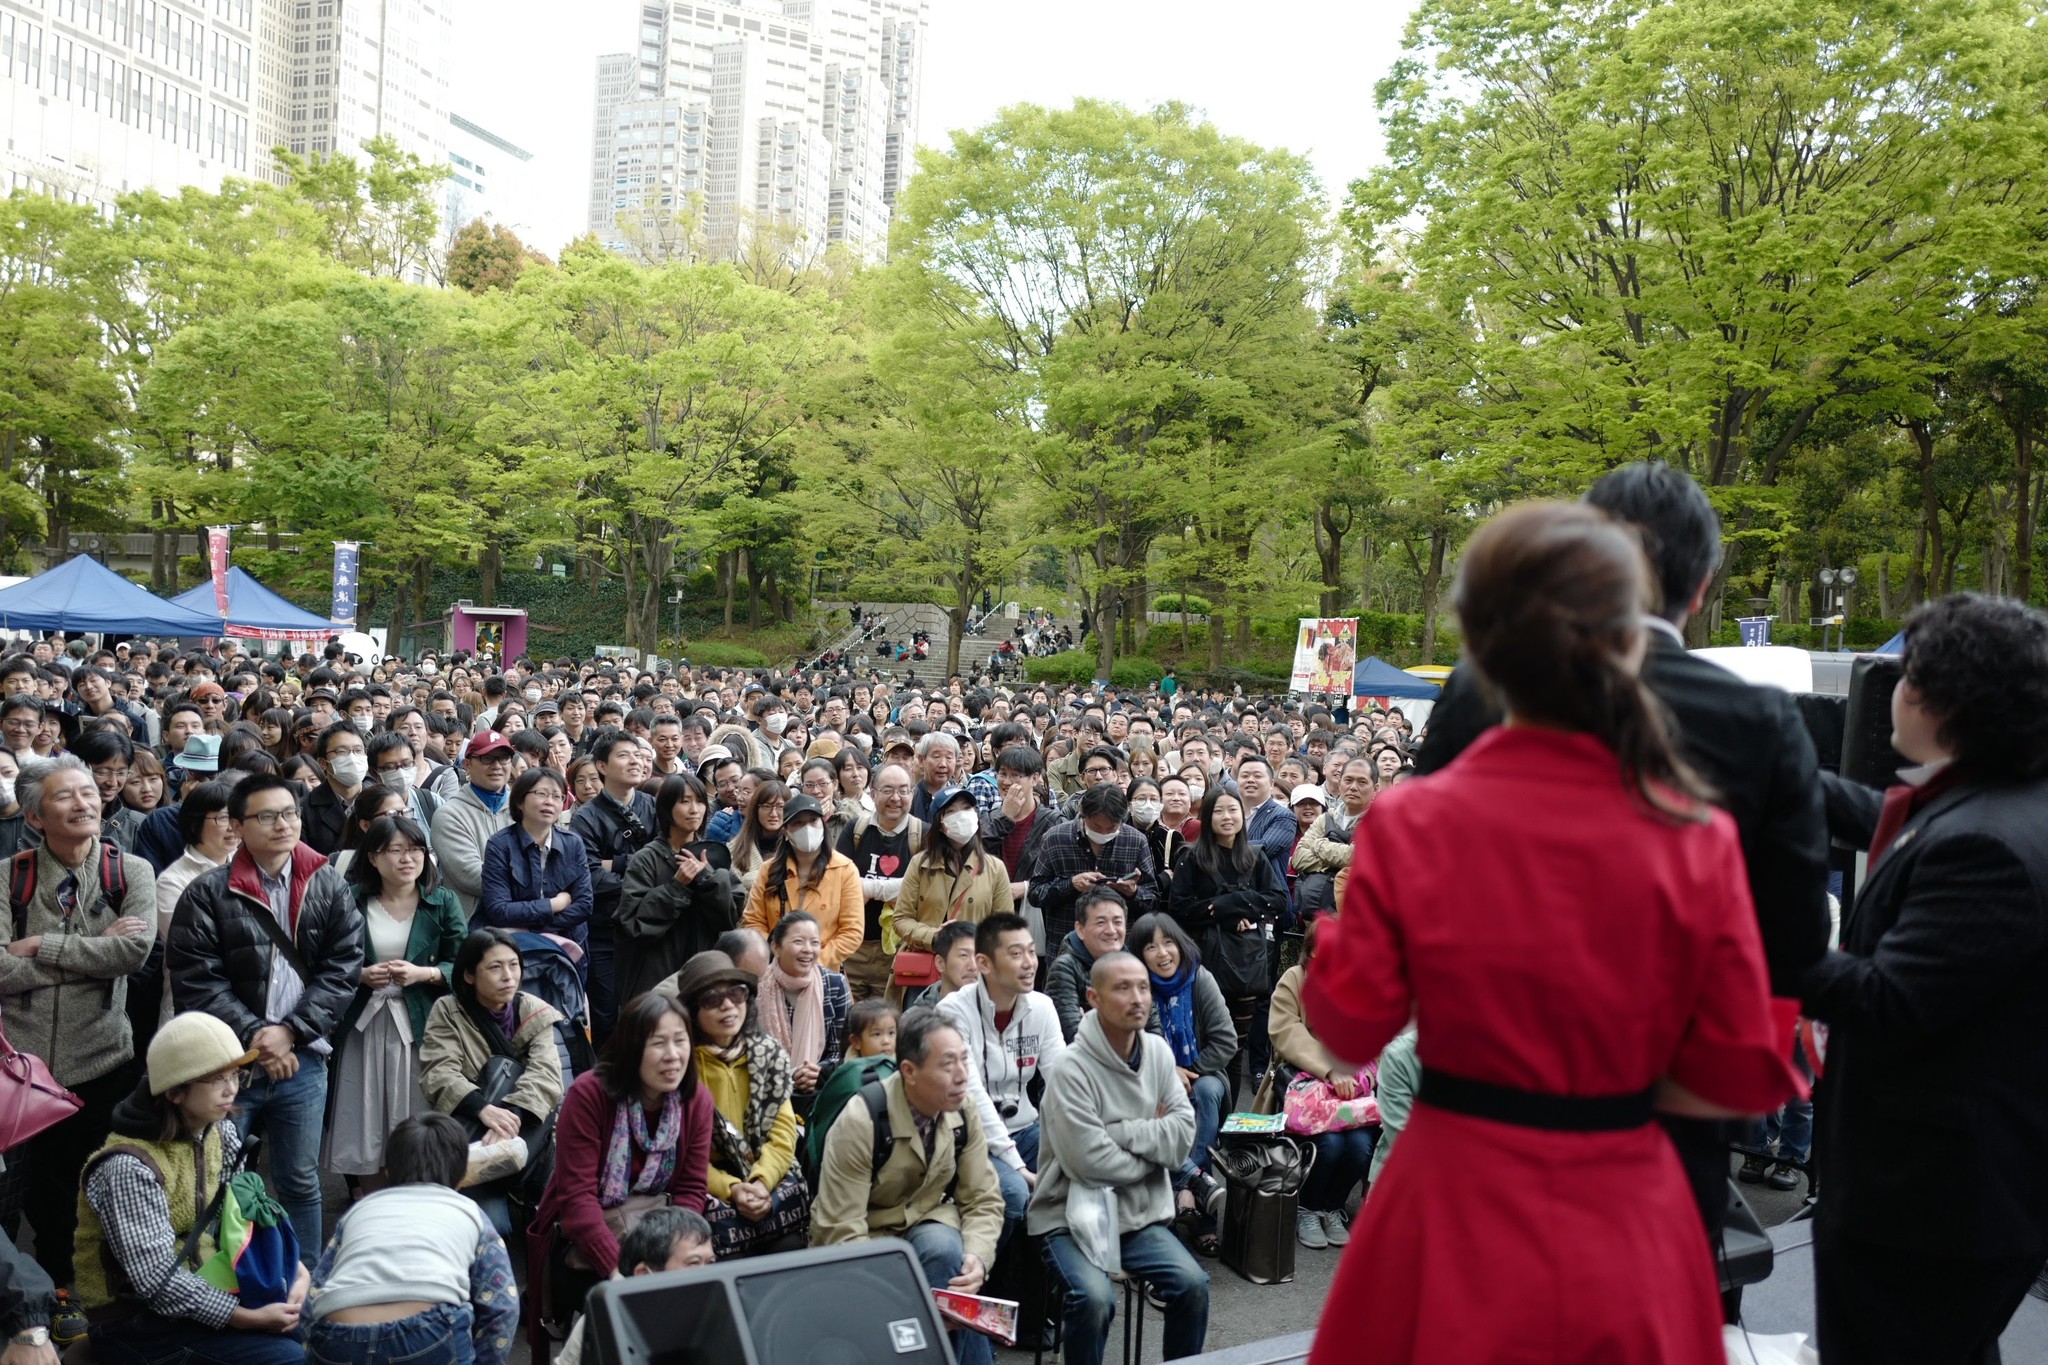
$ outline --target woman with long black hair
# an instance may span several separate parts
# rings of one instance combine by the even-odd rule
[[[680,773],[664,778],[655,799],[657,838],[634,854],[626,869],[617,910],[613,968],[617,997],[627,1001],[673,975],[693,954],[715,947],[719,935],[737,927],[741,900],[739,881],[729,868],[716,865],[719,850],[705,838],[711,811],[709,792],[695,775]]]
[[[1287,912],[1286,894],[1270,862],[1247,835],[1244,801],[1235,786],[1219,783],[1206,791],[1200,812],[1200,833],[1181,857],[1174,874],[1169,905],[1171,916],[1186,930],[1225,997],[1238,1039],[1249,1040],[1262,1025],[1274,985],[1268,969],[1268,937]],[[1245,1061],[1242,1049],[1231,1062],[1231,1093],[1235,1094]]]

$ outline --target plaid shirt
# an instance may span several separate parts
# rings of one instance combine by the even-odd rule
[[[1284,889],[1289,887],[1289,865],[1299,830],[1299,823],[1292,810],[1275,799],[1270,799],[1251,814],[1247,827],[1248,838],[1257,845],[1273,867],[1279,885]],[[1290,892],[1290,913],[1282,928],[1292,927]]]
[[[1058,952],[1058,939],[1073,926],[1078,894],[1071,881],[1082,872],[1099,871],[1112,881],[1137,873],[1137,892],[1127,899],[1127,915],[1131,921],[1154,908],[1157,897],[1157,877],[1146,835],[1128,823],[1121,824],[1112,843],[1098,847],[1088,839],[1082,822],[1073,819],[1046,829],[1036,845],[1028,900],[1044,912],[1049,952]]]
[[[967,791],[973,796],[985,827],[989,818],[999,811],[1001,799],[995,772],[992,768],[979,771],[969,776],[965,785]]]
[[[227,1327],[239,1302],[236,1297],[212,1286],[179,1260],[185,1236],[175,1233],[163,1184],[142,1160],[130,1154],[115,1154],[96,1165],[84,1188],[85,1199],[100,1219],[108,1245],[140,1298],[156,1316],[190,1320],[215,1330]],[[224,1167],[232,1169],[242,1144],[232,1121],[218,1123]]]

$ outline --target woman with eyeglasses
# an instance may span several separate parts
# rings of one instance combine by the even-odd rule
[[[466,919],[453,893],[440,885],[422,828],[408,816],[399,814],[377,817],[360,840],[347,878],[364,923],[365,961],[356,995],[336,1027],[323,1168],[356,1177],[365,1190],[379,1186],[386,1136],[404,1119],[430,1110],[420,1082],[420,1049],[432,1003],[451,988],[453,965],[467,932]]]
[[[393,789],[374,784],[365,786],[353,800],[345,818],[340,846],[329,860],[338,872],[347,875],[362,843],[371,826],[381,817],[408,813],[405,796]]]

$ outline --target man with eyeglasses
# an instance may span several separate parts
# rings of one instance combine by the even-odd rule
[[[342,878],[319,852],[300,840],[301,818],[293,786],[275,774],[251,774],[229,796],[227,815],[241,846],[227,863],[196,878],[181,895],[173,913],[166,960],[176,1009],[203,1011],[228,1024],[242,1043],[256,1051],[260,1072],[244,1092],[237,1124],[244,1136],[257,1127],[267,1132],[273,1183],[308,1260],[323,1246],[318,1161],[326,1105],[328,1038],[356,991],[363,963],[363,918]]]
[[[44,703],[37,699],[31,691],[21,691],[8,695],[0,705],[0,740],[4,740],[5,747],[16,756],[18,762],[25,763],[34,758],[34,742],[43,720]]]
[[[1089,789],[1109,785],[1124,786],[1123,757],[1120,751],[1105,743],[1089,749],[1082,756],[1080,771],[1083,785],[1081,791],[1068,799],[1061,809],[1060,819],[1071,820],[1079,817],[1081,799]]]
[[[442,879],[454,891],[466,915],[473,914],[480,895],[484,849],[493,834],[512,825],[508,801],[514,750],[509,740],[495,730],[483,730],[469,740],[463,758],[464,783],[440,807],[431,821],[430,837]]]
[[[0,920],[0,1000],[12,1044],[45,1060],[54,1078],[85,1102],[78,1112],[28,1141],[24,1151],[9,1157],[25,1166],[23,1210],[33,1228],[37,1259],[58,1284],[70,1283],[78,1177],[85,1157],[106,1139],[114,1106],[131,1092],[137,1079],[134,1035],[126,1010],[128,979],[145,965],[154,937],[155,876],[147,862],[101,840],[102,793],[85,761],[68,755],[25,764],[17,784],[26,825],[41,834],[42,846],[16,854],[14,886],[34,886],[15,917]]]
[[[339,848],[345,833],[348,807],[362,789],[369,768],[364,734],[345,718],[322,730],[312,752],[321,769],[324,781],[307,796],[304,813],[304,841],[325,856],[332,856]]]
[[[862,946],[840,966],[855,1000],[883,995],[891,983],[891,960],[882,948],[881,915],[884,908],[897,899],[912,852],[924,843],[925,823],[910,814],[915,780],[907,766],[891,763],[881,768],[875,776],[872,793],[876,809],[872,816],[861,810],[842,835],[837,849],[853,861],[862,881],[865,914]]]

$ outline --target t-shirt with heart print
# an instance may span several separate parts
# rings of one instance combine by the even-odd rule
[[[884,834],[876,823],[870,819],[860,831],[858,838],[843,842],[840,851],[852,859],[861,877],[899,878],[911,857],[911,822],[907,820],[895,835]],[[864,942],[875,942],[881,939],[881,914],[886,902],[868,899],[864,904],[865,915]]]

